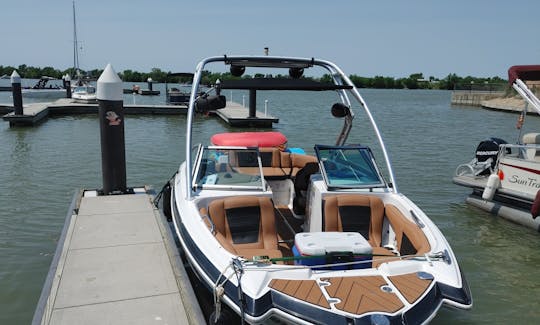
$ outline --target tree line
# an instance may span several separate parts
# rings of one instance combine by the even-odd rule
[[[470,85],[500,85],[501,88],[506,86],[507,81],[499,77],[485,78],[481,78],[469,76],[463,77],[459,76],[454,73],[450,74],[444,78],[440,79],[431,76],[425,79],[422,73],[413,73],[407,77],[401,78],[386,77],[382,76],[366,77],[355,75],[348,76],[354,84],[359,88],[396,89],[441,89],[450,90],[470,87]],[[182,76],[170,76],[171,71],[167,72],[157,68],[152,68],[150,72],[141,72],[130,70],[125,70],[119,73],[120,78],[124,81],[129,82],[146,82],[150,77],[154,82],[185,83],[191,83],[190,77]],[[73,67],[65,70],[59,70],[52,67],[46,67],[42,68],[29,66],[23,64],[17,67],[5,66],[0,66],[0,76],[5,75],[9,76],[16,69],[22,78],[34,79],[38,79],[43,76],[53,77],[60,79],[67,74],[71,76],[75,75]],[[235,77],[229,73],[211,73],[204,70],[201,81],[205,84],[212,84],[218,79],[222,80],[239,79],[239,77]],[[91,79],[97,79],[101,74],[103,70],[97,69],[80,72]],[[331,76],[326,74],[319,78],[310,78],[323,82],[331,82]],[[242,76],[241,78],[250,78],[265,77],[265,75],[259,74]],[[285,77],[281,75],[269,76],[272,77]]]

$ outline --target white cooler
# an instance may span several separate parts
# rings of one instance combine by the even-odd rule
[[[338,263],[368,260],[372,260],[372,247],[368,242],[360,233],[352,232],[311,232],[307,233],[299,233],[295,235],[295,244],[293,248],[293,252],[295,256],[319,256],[311,258],[304,258],[296,260],[295,264],[311,266]],[[371,263],[366,262],[356,264],[331,267],[331,269],[348,269],[371,268]]]

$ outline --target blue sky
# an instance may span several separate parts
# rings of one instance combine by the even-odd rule
[[[76,1],[78,39],[82,48],[79,54],[81,69],[104,68],[109,61],[117,71],[126,70],[149,71],[154,67],[167,71],[193,71],[197,62],[204,57],[225,54],[263,54],[263,48],[269,46],[271,55],[288,55],[302,57],[315,57],[336,62],[346,73],[370,77],[377,75],[403,77],[420,72],[426,77],[443,78],[452,72],[462,76],[489,77],[496,76],[505,77],[509,66],[519,64],[540,64],[540,18],[540,0],[455,0],[451,1],[423,0],[394,1],[384,0],[352,0],[348,1],[290,0],[252,1],[238,0],[219,1],[143,0],[120,1],[114,0]],[[73,66],[72,0],[18,0],[14,1],[2,1],[2,23],[0,65],[10,66],[26,65],[64,69]]]

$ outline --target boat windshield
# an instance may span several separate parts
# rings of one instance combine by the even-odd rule
[[[364,188],[383,187],[385,184],[376,166],[372,152],[368,147],[356,146],[341,147],[316,145],[315,148],[318,159],[322,168],[322,174],[328,188]]]
[[[201,189],[215,189],[254,190],[264,190],[264,179],[262,175],[261,161],[258,148],[212,146],[210,147],[201,147],[195,167],[194,187]]]
[[[92,94],[96,92],[96,89],[94,87],[88,86],[79,86],[75,88],[74,92],[83,92],[87,93]]]

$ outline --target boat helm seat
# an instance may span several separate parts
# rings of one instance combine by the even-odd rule
[[[354,232],[358,232],[369,242],[372,247],[381,247],[382,232],[384,217],[384,205],[381,199],[375,196],[352,194],[344,194],[325,198],[324,202],[323,231]]]
[[[274,207],[270,197],[243,196],[233,197],[215,200],[210,203],[208,209],[208,215],[214,226],[214,234],[222,246],[233,254],[252,260],[254,256],[267,256],[271,258],[283,257],[278,245],[278,238],[275,223]]]

